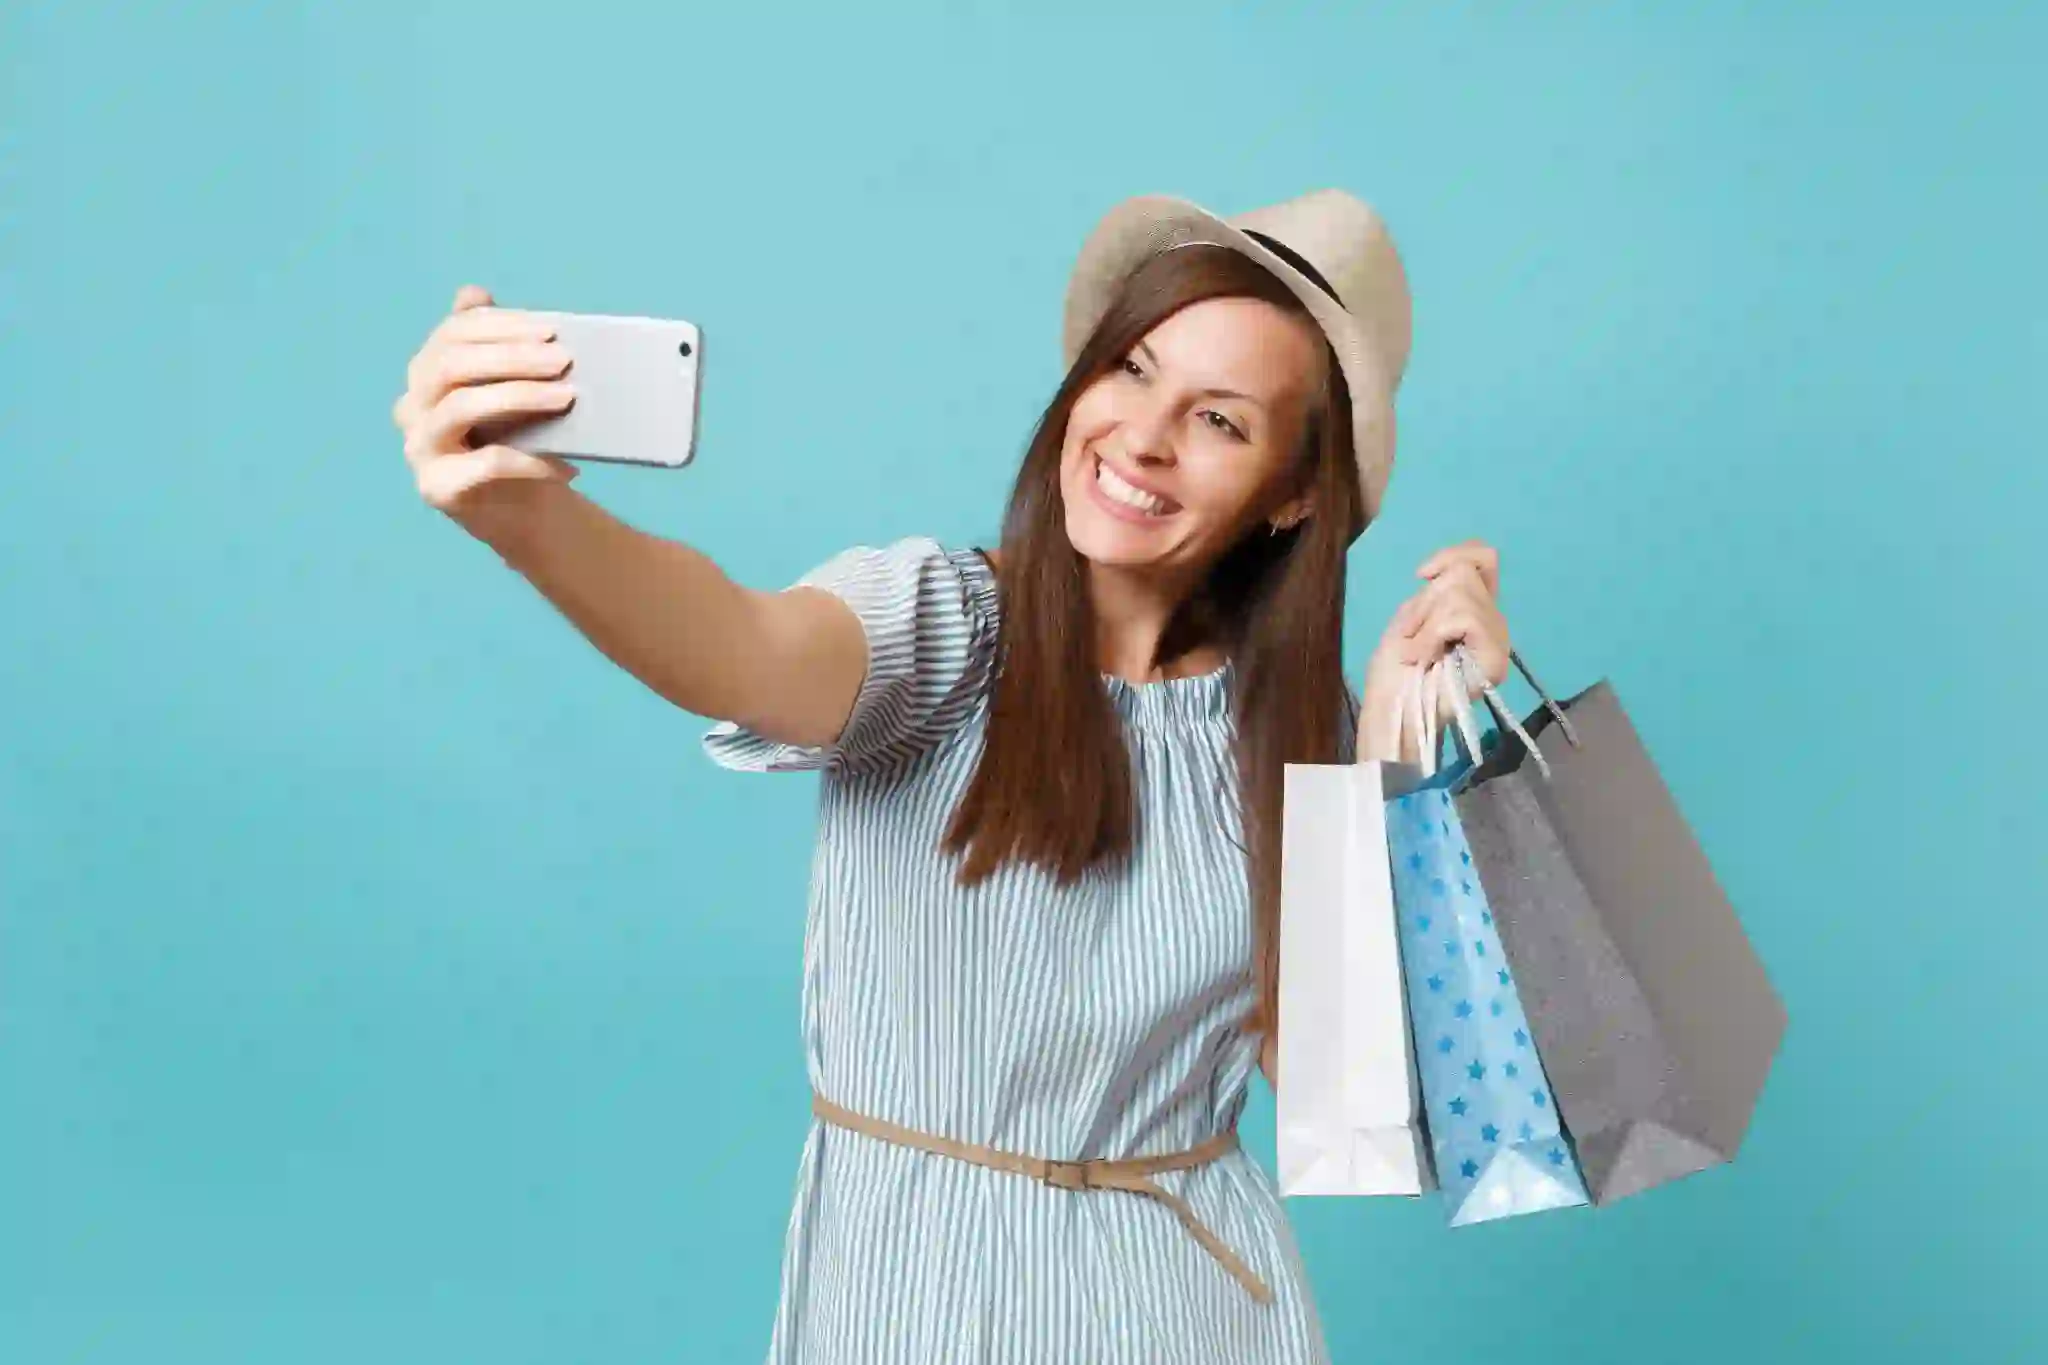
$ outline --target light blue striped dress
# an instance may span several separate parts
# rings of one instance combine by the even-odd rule
[[[870,667],[839,743],[825,748],[779,744],[727,723],[704,738],[710,756],[735,770],[822,771],[820,821],[806,935],[801,1028],[811,1083],[823,1096],[868,1115],[985,1146],[1058,1159],[1121,1158],[1187,1149],[1236,1122],[1259,1045],[1241,1026],[1254,1001],[1248,895],[1234,803],[1228,672],[1143,685],[1105,678],[1131,747],[1140,829],[1131,866],[1061,888],[1036,869],[1009,867],[978,887],[962,888],[939,842],[980,751],[999,604],[991,571],[980,555],[921,538],[843,552],[800,580],[837,593],[864,622]],[[1069,1191],[814,1122],[802,1151],[769,1359],[775,1365],[931,1365],[935,1362],[1321,1363],[1327,1352],[1291,1231],[1269,1174],[1241,1151],[1202,1168],[1159,1175],[1275,1292],[1260,1305],[1157,1200],[1114,1190]]]

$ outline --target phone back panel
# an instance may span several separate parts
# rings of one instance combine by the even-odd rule
[[[702,345],[698,328],[688,322],[653,318],[520,310],[521,315],[549,321],[572,360],[566,379],[576,387],[576,400],[569,412],[507,429],[501,440],[523,451],[582,460],[678,468],[692,461],[696,439]]]

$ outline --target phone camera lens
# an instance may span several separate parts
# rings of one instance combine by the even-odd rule
[[[680,355],[684,357],[689,357],[692,353],[692,348],[691,343],[685,341],[680,343],[679,348]]]

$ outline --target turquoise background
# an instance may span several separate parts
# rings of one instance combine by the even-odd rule
[[[522,306],[680,314],[704,325],[709,355],[701,464],[681,473],[594,469],[581,486],[633,522],[701,545],[746,582],[777,585],[843,545],[915,533],[988,540],[1031,419],[1053,387],[1064,272],[1095,217],[1127,193],[1177,191],[1229,212],[1333,183],[1377,201],[1405,247],[1419,319],[1388,515],[1353,556],[1353,668],[1431,548],[1472,535],[1500,545],[1516,638],[1556,688],[1616,680],[1789,1001],[1795,1024],[1740,1162],[1618,1207],[1451,1232],[1420,1202],[1293,1202],[1337,1361],[1996,1361],[2042,1352],[2043,928],[2042,547],[2048,17],[2026,5],[1420,5],[1278,12],[1212,5],[512,6],[8,5],[0,15],[0,422],[0,1362],[725,1362],[765,1348],[806,1102],[796,1014],[813,783],[723,775],[698,754],[700,728],[605,662],[509,571],[417,500],[387,415],[410,355],[465,280]],[[1259,1091],[1247,1139],[1270,1160],[1271,1098]]]

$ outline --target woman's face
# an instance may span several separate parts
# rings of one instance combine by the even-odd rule
[[[1254,525],[1302,508],[1292,497],[1309,405],[1322,390],[1327,347],[1314,323],[1259,299],[1219,297],[1183,308],[1151,331],[1119,364],[1079,395],[1066,428],[1060,476],[1067,534],[1078,552],[1095,564],[1130,569],[1155,569],[1176,579],[1201,575]]]

